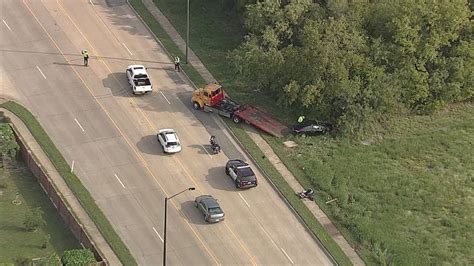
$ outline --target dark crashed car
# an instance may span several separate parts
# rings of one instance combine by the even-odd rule
[[[321,135],[330,133],[331,129],[331,125],[329,124],[330,123],[313,120],[307,120],[293,127],[293,133],[296,134],[304,136],[307,135],[313,136],[316,135]]]
[[[229,160],[226,165],[225,169],[225,173],[230,176],[233,180],[236,188],[245,188],[256,187],[258,182],[254,172],[247,163],[238,159],[233,160]]]

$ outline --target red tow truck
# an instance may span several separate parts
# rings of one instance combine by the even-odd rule
[[[217,83],[211,83],[202,88],[195,90],[192,95],[192,104],[195,109],[216,113],[225,117],[232,119],[234,123],[239,123],[240,121],[244,121],[249,124],[275,137],[282,137],[288,133],[289,129],[284,125],[274,119],[267,113],[259,108],[248,105],[241,105],[226,96],[221,85]]]

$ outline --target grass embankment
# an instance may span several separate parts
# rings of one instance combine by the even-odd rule
[[[18,258],[29,258],[27,259],[40,258],[42,262],[47,258],[56,256],[61,257],[65,250],[80,248],[79,244],[75,238],[66,226],[54,207],[39,185],[36,179],[33,175],[22,162],[17,162],[15,168],[7,171],[0,167],[0,263],[13,263]],[[40,227],[34,232],[27,231],[23,224],[26,215],[34,209],[39,207],[43,211],[42,217],[46,224]],[[47,245],[43,246],[46,241]]]
[[[468,236],[474,229],[474,104],[462,104],[432,116],[413,116],[394,121],[392,129],[369,144],[355,143],[343,139],[321,138],[292,138],[300,145],[295,149],[287,149],[273,138],[267,138],[279,156],[302,183],[315,185],[320,191],[317,197],[319,204],[362,248],[365,257],[370,262],[378,263],[374,259],[393,261],[397,264],[410,265],[445,263],[459,265],[466,265],[474,261],[474,241]],[[327,205],[324,202],[335,198],[339,199],[335,203]]]
[[[207,14],[195,19],[197,21],[201,21],[206,20],[207,25],[200,29],[191,31],[191,39],[196,39],[196,45],[206,47],[210,49],[198,54],[201,60],[206,60],[206,66],[212,73],[219,72],[221,75],[218,80],[222,83],[221,77],[228,77],[228,83],[236,84],[228,65],[222,62],[226,55],[226,50],[235,48],[235,43],[240,41],[240,37],[242,36],[241,27],[231,23],[220,23],[220,20],[228,19],[229,14],[223,13],[214,8],[212,4],[206,3],[207,4],[192,6],[191,10],[196,10],[195,8],[208,9],[211,10],[201,10],[202,14]],[[339,247],[314,217],[304,204],[296,197],[294,192],[284,179],[268,160],[262,157],[263,154],[256,145],[245,132],[240,125],[235,125],[231,123],[228,124],[249,153],[264,170],[268,178],[274,183],[304,220],[310,229],[314,232],[340,265],[350,265],[351,263]],[[171,39],[164,31],[145,8],[141,1],[137,0],[128,0],[131,4],[167,49],[177,50],[175,43],[170,43]],[[194,80],[195,74],[188,75],[195,84],[203,84],[202,78]],[[240,94],[240,98],[246,98],[251,99],[250,95],[248,91],[244,91]],[[185,10],[178,4],[169,2],[170,6],[185,12]],[[181,24],[174,24],[180,32],[185,31],[185,27],[182,22]],[[213,34],[208,27],[215,29],[219,29],[219,34]],[[175,21],[176,17],[168,17],[173,24]],[[206,19],[209,14],[213,14],[214,19]],[[169,16],[167,9],[163,9],[164,13]],[[226,35],[231,37],[232,40],[222,36]],[[185,66],[191,68],[194,73],[195,71],[191,66]],[[233,94],[238,94],[235,89]],[[196,16],[192,11],[192,17]],[[238,18],[234,15],[233,20]],[[216,35],[219,39],[215,41]]]
[[[76,175],[70,171],[70,167],[64,158],[34,116],[26,109],[22,106],[14,102],[10,101],[0,105],[17,115],[25,124],[34,137],[60,174],[98,228],[106,240],[121,262],[126,265],[135,265],[137,264],[126,246],[122,241],[113,228],[90,194],[80,181]]]
[[[350,242],[356,243],[367,263],[386,261],[409,265],[445,262],[465,265],[474,260],[473,250],[474,244],[468,236],[474,229],[473,207],[474,144],[474,106],[466,104],[431,117],[410,117],[395,121],[393,126],[371,145],[362,145],[343,138],[290,138],[300,145],[294,149],[287,149],[281,144],[281,140],[266,136],[265,138],[303,185],[316,187],[318,191],[317,202],[339,226]],[[222,10],[222,0],[191,1],[191,47],[216,78],[223,83],[232,97],[239,101],[263,106],[281,120],[292,121],[290,114],[286,114],[264,96],[242,87],[231,72],[226,56],[227,51],[238,46],[243,34],[241,19],[234,14]],[[231,127],[260,165],[303,217],[305,210],[299,209],[300,202],[292,199],[293,193],[283,180],[277,181],[280,176],[267,160],[261,159],[258,148],[239,127]],[[186,33],[186,0],[154,0],[182,36]],[[331,250],[332,243],[324,243],[338,259],[337,251]],[[324,202],[338,198],[328,205]],[[315,233],[324,240],[324,234]],[[347,202],[350,196],[352,203]]]

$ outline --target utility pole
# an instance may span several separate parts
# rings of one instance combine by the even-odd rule
[[[188,58],[189,40],[189,36],[190,18],[190,0],[187,0],[187,26],[186,43],[186,48],[185,55],[186,53],[186,57],[185,59],[187,65],[188,63]]]
[[[182,193],[187,192],[185,191],[195,190],[195,188],[194,187],[190,187],[188,188],[183,190],[169,197],[165,197],[164,205],[165,203],[164,210],[164,222],[163,231],[164,229],[163,238],[163,242],[164,244],[163,249],[163,266],[166,266],[166,254],[167,234],[167,209],[168,201],[174,197],[177,196]]]

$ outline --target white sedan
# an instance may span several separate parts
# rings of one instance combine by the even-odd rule
[[[162,129],[158,131],[157,137],[158,141],[162,147],[164,152],[167,153],[176,153],[181,151],[181,144],[179,139],[176,133],[173,129]]]

